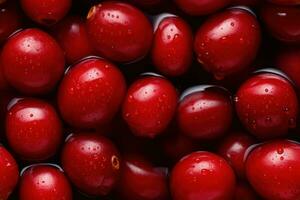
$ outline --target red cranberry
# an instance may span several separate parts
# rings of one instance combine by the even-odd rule
[[[239,182],[236,186],[235,192],[235,196],[234,200],[242,200],[240,199],[247,200],[255,200],[260,199],[257,195],[256,193],[249,184],[243,182]]]
[[[237,176],[241,178],[245,178],[245,164],[244,159],[245,153],[249,147],[255,143],[255,140],[250,136],[243,132],[234,132],[223,139],[221,143],[218,148],[218,153],[229,162],[235,171]]]
[[[241,121],[248,130],[251,133],[261,139],[269,139],[287,134],[289,128],[294,128],[296,125],[296,117],[298,113],[298,102],[296,94],[290,82],[280,75],[268,72],[255,75],[242,84],[237,93],[236,98],[236,111]]]
[[[35,99],[31,99],[27,98],[18,100],[9,110],[7,114],[6,121],[6,133],[7,139],[11,147],[22,159],[29,160],[44,160],[54,155],[60,144],[62,139],[62,128],[60,120],[54,108],[49,104],[43,101]]]
[[[109,122],[118,110],[126,91],[126,83],[122,74],[116,66],[103,59],[97,58],[89,58],[84,60],[72,67],[67,72],[59,88],[58,95],[58,105],[64,119],[72,126],[82,128],[95,128]]]
[[[64,60],[64,55],[61,49],[54,39],[46,33],[37,29],[27,29],[17,33],[10,38],[4,46],[1,56],[2,65],[4,72],[6,78],[10,84],[20,91],[27,94],[39,94],[48,92],[53,89],[63,73],[65,61]]]
[[[41,200],[39,199],[48,200],[72,200],[72,190],[70,185],[67,179],[64,174],[60,169],[55,166],[43,164],[34,165],[30,166],[23,171],[21,178],[19,189],[19,194],[20,200]]]
[[[0,63],[0,91],[8,91],[10,88],[9,84],[6,79],[4,75],[2,63],[1,65],[1,61]],[[1,56],[1,51],[0,54]]]
[[[167,80],[162,77],[156,76],[147,76],[141,78],[132,84],[129,89],[123,105],[123,117],[132,130],[135,135],[145,137],[152,138],[163,132],[167,127],[172,119],[175,112],[176,107],[177,103],[177,92],[173,85]]]
[[[181,159],[175,166],[173,170],[171,175],[170,186],[171,192],[173,196],[173,200],[197,200],[201,199],[210,200],[230,200],[233,198],[235,186],[235,176],[233,171],[227,162],[222,158],[212,153],[206,152],[195,152]]]
[[[164,200],[168,199],[167,173],[160,168],[156,168],[152,166],[153,165],[142,158],[138,156],[126,156],[123,161],[123,167],[118,189],[121,199],[126,200]]]
[[[87,17],[87,27],[94,47],[100,56],[103,56],[111,60],[119,62],[130,62],[141,58],[146,55],[150,48],[153,35],[152,27],[146,16],[140,11],[134,7],[128,4],[117,2],[103,2],[91,8]]]
[[[221,136],[226,133],[230,126],[232,121],[232,105],[230,97],[227,92],[220,88],[213,86],[208,86],[204,85],[202,86],[197,86],[187,89],[182,95],[181,100],[178,107],[177,114],[177,120],[180,127],[184,134],[190,137],[198,139],[215,139]]]
[[[231,0],[199,0],[175,0],[176,3],[179,8],[185,12],[190,15],[205,15],[210,14],[217,11],[230,4]]]
[[[30,18],[34,21],[40,24],[45,25],[52,25],[56,23],[64,17],[68,12],[71,6],[72,0],[43,0],[42,2],[39,0],[20,0],[20,2],[24,11],[28,16]]]
[[[300,167],[300,144],[287,140],[278,140],[263,144],[255,148],[250,154],[247,159],[246,164],[246,170],[247,176],[249,181],[253,187],[263,198],[268,199],[277,199],[292,200],[300,198],[300,181],[299,183],[300,175],[299,169]]]
[[[258,50],[260,43],[260,28],[256,18],[252,13],[244,9],[237,8],[233,8],[215,15],[208,19],[199,29],[196,35],[195,40],[194,47],[199,61],[207,71],[211,72],[215,77],[217,79],[223,79],[224,77],[240,71],[246,70],[254,59]]]
[[[159,71],[165,75],[172,76],[177,76],[181,75],[186,72],[191,64],[192,60],[193,52],[193,37],[192,32],[189,26],[185,21],[178,17],[174,16],[170,16],[161,20],[159,24],[155,33],[152,50],[152,59],[155,66]]]
[[[67,62],[71,64],[83,58],[92,54],[93,53],[93,49],[88,36],[85,23],[84,20],[77,16],[71,16],[66,18],[55,26],[53,28],[54,34],[65,52]]]
[[[267,0],[270,2],[275,4],[284,5],[300,5],[300,0]]]
[[[0,199],[6,200],[12,192],[17,184],[19,176],[18,166],[15,160],[9,152],[1,145],[0,146],[0,186],[1,184],[0,191]]]
[[[300,41],[300,20],[298,20],[300,17],[300,11],[299,7],[287,6],[283,6],[271,4],[266,4],[262,7],[261,12],[262,18],[270,32],[273,36],[279,40],[286,42],[294,42],[299,43]]]

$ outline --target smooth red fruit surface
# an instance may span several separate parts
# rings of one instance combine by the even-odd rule
[[[189,26],[185,21],[178,17],[174,16],[175,17],[167,17],[163,19],[159,24],[155,32],[152,49],[152,60],[154,65],[159,71],[165,75],[170,76],[177,76],[181,75],[187,71],[190,66],[192,61],[193,51],[193,37],[192,32]]]
[[[299,7],[289,6],[283,6],[271,4],[265,4],[261,9],[261,14],[262,18],[270,32],[273,36],[279,40],[286,42],[295,43],[299,43],[300,41],[300,20],[298,20],[300,17],[300,11]]]
[[[15,160],[9,152],[1,145],[0,146],[0,199],[6,200],[12,192],[17,184],[19,176],[19,173],[18,166]]]
[[[235,191],[235,196],[234,200],[242,200],[240,199],[247,200],[256,200],[260,199],[256,193],[248,183],[240,182],[238,183],[237,183]]]
[[[58,105],[64,120],[74,127],[83,128],[96,128],[110,121],[118,110],[126,91],[126,83],[124,77],[117,67],[104,59],[96,58],[88,58],[73,66],[68,70],[60,85],[58,93]]]
[[[267,0],[270,2],[275,4],[284,5],[292,5],[290,6],[295,5],[300,5],[300,0]]]
[[[92,45],[89,40],[89,38],[86,27],[85,21],[78,16],[71,16],[66,18],[59,23],[55,26],[52,29],[59,43],[62,47],[65,52],[67,62],[71,64],[85,57],[93,54],[93,50]]]
[[[65,62],[64,58],[64,54],[57,42],[48,34],[38,29],[25,29],[13,35],[5,44],[2,51],[1,58],[2,65],[6,79],[11,85],[23,93],[30,94],[37,94],[46,93],[52,90],[63,74]]]
[[[246,70],[253,61],[256,56],[260,43],[260,28],[257,19],[252,13],[247,10],[238,8],[232,8],[211,17],[199,27],[195,38],[194,47],[198,60],[206,70],[212,73],[216,79],[223,79],[224,77],[240,71]]]
[[[235,187],[235,176],[233,171],[227,162],[222,158],[212,153],[202,151],[204,152],[195,152],[186,156],[179,161],[175,166],[171,174],[170,187],[173,198],[173,200],[199,200],[203,199],[208,200],[230,200],[233,198]]]
[[[99,55],[117,62],[131,62],[144,57],[150,49],[153,35],[152,27],[146,16],[140,11],[131,5],[119,2],[103,2],[91,8],[87,17],[87,26],[90,37],[95,49]]]
[[[205,15],[210,14],[219,10],[230,4],[231,0],[175,0],[176,3],[179,8],[185,12],[190,15]]]
[[[3,68],[1,62],[0,63],[0,91],[8,91],[10,88],[9,84],[6,79],[4,75]],[[1,52],[0,50],[0,54],[1,56]]]
[[[177,92],[173,85],[167,80],[162,77],[156,76],[145,76],[136,81],[132,84],[128,90],[123,106],[123,117],[135,135],[143,137],[153,138],[163,132],[167,127],[172,119],[176,109],[178,97],[177,96]]]
[[[209,87],[201,91],[202,90],[195,90],[191,89],[192,92],[187,94],[188,95],[183,94],[181,100],[177,109],[177,120],[180,127],[183,133],[188,136],[193,138],[200,139],[215,139],[223,135],[230,127],[232,120],[232,103],[229,94],[222,90],[215,87]]]
[[[150,163],[144,159],[139,156],[134,156],[130,155],[124,157],[122,171],[119,183],[118,192],[122,200],[164,200],[168,199],[168,193],[167,174],[166,169],[160,168],[156,168]]]
[[[277,57],[275,64],[276,66],[277,67],[289,76],[293,81],[298,90],[299,88],[300,90],[300,48],[295,49],[294,48],[290,49],[285,49],[281,51]]]
[[[67,140],[63,148],[62,153],[61,159],[63,168],[73,184],[77,187],[83,192],[89,195],[107,195],[115,186],[119,177],[120,171],[121,162],[119,154],[116,148],[111,141],[102,136],[96,134],[86,133],[76,133],[75,135],[71,135]]]
[[[18,100],[8,111],[6,118],[6,134],[8,142],[11,147],[22,159],[29,160],[44,160],[54,155],[60,144],[62,140],[62,127],[61,122],[54,108],[49,104],[41,100],[27,98]]]
[[[58,168],[54,166],[48,165],[39,164],[31,166],[24,171],[21,177],[19,188],[19,196],[20,200],[42,200],[40,199],[47,200],[72,200],[72,190],[70,185],[67,179],[62,171]]]
[[[245,176],[245,161],[244,159],[245,153],[249,147],[255,143],[255,139],[243,132],[234,132],[224,138],[218,147],[218,154],[220,155],[227,160],[234,170],[236,174],[239,178],[244,178]]]
[[[236,98],[236,110],[240,120],[250,133],[261,139],[268,139],[273,138],[287,134],[288,130],[291,128],[295,128],[298,111],[298,102],[296,94],[290,82],[285,78],[273,73],[263,73],[255,75],[242,84],[237,93]]]
[[[34,21],[40,24],[50,26],[48,25],[52,25],[56,23],[64,17],[68,12],[71,6],[72,0],[24,0],[20,0],[20,2],[24,11],[27,15],[30,18]]]
[[[253,187],[263,198],[268,199],[289,200],[300,199],[300,170],[299,172],[300,164],[300,145],[295,142],[287,140],[276,140],[278,141],[273,141],[260,145],[253,150],[249,155],[246,162],[246,170],[247,176],[249,181]]]

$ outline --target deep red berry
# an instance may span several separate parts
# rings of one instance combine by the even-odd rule
[[[233,8],[215,15],[210,18],[200,26],[196,35],[194,46],[198,60],[206,70],[212,73],[216,79],[222,79],[225,77],[234,73],[242,71],[249,67],[256,56],[260,43],[260,28],[257,19],[252,13],[247,10],[238,8]]]
[[[70,185],[67,179],[62,171],[58,167],[51,165],[43,164],[31,165],[22,172],[19,188],[19,196],[20,200],[42,200],[40,199],[47,200],[72,200],[72,190]]]
[[[20,0],[20,2],[24,11],[27,15],[30,18],[34,21],[40,24],[50,26],[48,25],[52,25],[56,23],[64,17],[68,12],[71,6],[72,0]]]
[[[9,84],[6,79],[4,73],[3,67],[0,61],[0,91],[8,91],[10,88]],[[0,50],[0,54],[1,56],[1,52]]]
[[[62,127],[61,122],[54,108],[49,104],[41,100],[25,98],[16,101],[8,111],[6,119],[6,134],[8,142],[11,147],[22,159],[29,160],[44,160],[54,155],[60,144],[62,140]]]
[[[93,50],[91,42],[90,43],[89,38],[84,20],[77,16],[71,16],[66,18],[59,23],[55,26],[52,29],[59,43],[62,47],[65,52],[66,56],[66,59],[69,64],[71,64],[85,57],[93,54]]]
[[[270,2],[275,4],[284,5],[291,5],[289,6],[296,5],[300,5],[300,0],[267,0]]]
[[[103,2],[91,8],[87,17],[87,26],[90,37],[95,49],[99,55],[117,62],[131,62],[144,57],[150,49],[153,35],[152,27],[146,16],[140,11],[131,5],[119,2]]]
[[[236,186],[235,193],[235,195],[234,200],[242,200],[240,199],[247,200],[255,200],[260,199],[256,193],[248,183],[242,182],[238,182]]]
[[[231,0],[204,0],[206,1],[200,0],[175,0],[176,3],[179,8],[185,12],[190,15],[205,15],[210,14],[217,11],[230,4]]]
[[[135,135],[136,134],[138,136],[152,138],[163,132],[167,127],[172,119],[175,112],[176,107],[177,103],[177,93],[175,88],[169,81],[162,77],[156,76],[145,76],[134,82],[130,87],[125,98],[123,106],[123,117]]]
[[[296,119],[298,112],[298,102],[296,94],[290,82],[280,75],[272,73],[263,73],[255,75],[242,84],[237,93],[236,98],[236,111],[241,121],[250,133],[261,139],[269,139],[287,134],[289,128],[294,128],[296,125]]]
[[[77,187],[83,192],[89,195],[107,195],[115,186],[119,177],[121,163],[120,156],[116,148],[111,141],[102,136],[96,134],[88,133],[77,133],[77,134],[69,136],[64,146],[62,151],[61,160],[63,168],[73,184]]]
[[[300,167],[300,145],[295,142],[287,140],[279,140],[270,142],[260,145],[253,150],[248,157],[246,163],[246,171],[248,179],[251,184],[256,191],[265,199],[271,199],[292,200],[300,198],[300,171],[298,170]]]
[[[18,166],[15,160],[9,152],[1,145],[0,146],[0,199],[6,200],[12,192],[17,184],[19,176],[19,173]]]
[[[122,74],[117,67],[104,59],[96,58],[87,58],[69,69],[62,81],[58,93],[58,105],[64,120],[74,127],[83,128],[96,128],[110,121],[118,110],[126,91],[126,83]]]
[[[188,24],[183,20],[179,17],[174,16],[170,16],[161,20],[158,25],[155,32],[152,49],[152,60],[154,65],[159,71],[165,75],[170,76],[177,76],[181,75],[187,71],[190,66],[192,61],[193,51],[193,37],[192,32]]]
[[[227,162],[222,158],[212,153],[206,152],[195,152],[186,156],[179,161],[174,167],[171,175],[170,186],[171,192],[174,200],[197,200],[201,199],[210,200],[230,200],[233,198],[235,187],[235,176],[233,171]]]
[[[180,127],[183,133],[190,137],[198,139],[215,139],[223,135],[230,127],[232,120],[232,105],[230,97],[228,93],[224,90],[220,88],[212,86],[204,86],[198,86],[187,89],[182,95],[177,111],[177,120]]]
[[[30,94],[37,94],[46,93],[52,90],[63,74],[65,62],[63,52],[55,40],[45,32],[37,29],[26,29],[13,35],[6,43],[3,48],[1,56],[2,67],[3,67],[5,77],[11,85],[23,93]]]
[[[130,155],[124,157],[122,171],[119,183],[118,192],[122,200],[164,200],[168,199],[168,193],[167,174],[166,169],[160,168],[156,168],[150,163],[144,159],[139,156],[134,156]]]

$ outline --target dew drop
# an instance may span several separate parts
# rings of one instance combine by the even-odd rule
[[[278,154],[283,154],[284,153],[284,149],[282,148],[278,148],[277,151]]]

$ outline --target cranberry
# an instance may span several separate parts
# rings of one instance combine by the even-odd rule
[[[200,85],[188,89],[182,94],[181,99],[177,111],[177,120],[180,127],[184,134],[190,137],[198,139],[214,139],[219,137],[223,135],[230,127],[232,120],[232,105],[230,97],[227,92],[220,88],[214,86]]]
[[[300,5],[300,0],[267,0],[270,2],[275,4],[284,5]]]
[[[8,91],[10,88],[9,84],[6,79],[4,75],[2,63],[1,65],[1,61],[0,63],[0,91]],[[1,51],[0,54],[1,56]]]
[[[218,153],[229,162],[235,171],[237,176],[241,178],[245,178],[245,164],[244,159],[245,153],[249,147],[255,143],[255,140],[250,136],[243,132],[233,132],[222,140],[222,141],[218,148]]]
[[[188,155],[181,159],[175,166],[173,170],[171,175],[170,186],[171,192],[173,196],[173,200],[197,200],[201,199],[210,200],[216,200],[220,199],[225,200],[231,200],[234,194],[235,184],[235,176],[233,171],[227,162],[222,158],[212,153],[206,152],[195,152]]]
[[[256,193],[248,183],[240,182],[236,185],[235,193],[235,197],[234,200],[242,200],[240,199],[247,200],[255,200],[260,199],[257,195]]]
[[[276,5],[272,4],[266,4],[262,7],[261,12],[261,14],[262,18],[270,32],[273,36],[279,40],[286,42],[295,43],[299,43],[300,41],[300,20],[298,20],[300,17],[300,11],[299,7],[285,6]]]
[[[276,66],[288,75],[293,81],[298,90],[299,89],[300,89],[300,48],[296,49],[285,49],[279,53],[279,54],[276,60]]]
[[[20,2],[24,11],[28,16],[30,18],[34,21],[40,24],[45,25],[52,25],[56,23],[64,17],[68,12],[71,6],[72,0],[43,0],[42,2],[39,0],[20,0]]]
[[[118,189],[121,199],[126,200],[164,200],[168,199],[167,173],[162,169],[153,167],[152,164],[147,161],[139,156],[134,156],[130,155],[125,157],[123,161],[123,167]]]
[[[109,140],[102,136],[96,134],[88,133],[77,133],[77,134],[69,136],[66,142],[62,151],[62,164],[63,168],[73,184],[77,187],[83,192],[90,195],[106,195],[113,189],[117,182],[120,172],[120,157],[118,152],[116,148]]]
[[[298,113],[298,102],[296,94],[290,82],[283,77],[277,74],[265,72],[255,75],[242,84],[237,93],[236,98],[236,111],[241,121],[248,130],[251,133],[261,139],[269,139],[287,134],[289,128],[294,128],[296,125],[296,117]]]
[[[91,44],[89,40],[89,38],[84,20],[77,16],[71,16],[66,18],[59,23],[55,26],[54,26],[52,30],[53,30],[55,36],[65,52],[67,62],[71,64],[93,53],[93,49]]]
[[[61,83],[58,93],[58,105],[64,119],[72,126],[82,128],[95,128],[109,122],[118,110],[126,91],[126,83],[122,74],[116,66],[103,59],[97,58],[87,58],[69,69]]]
[[[300,198],[300,181],[299,183],[300,175],[299,169],[300,167],[300,145],[295,142],[287,140],[280,140],[276,141],[272,141],[261,145],[255,148],[250,154],[247,159],[246,164],[246,170],[247,176],[249,181],[253,187],[263,198],[268,199],[277,199],[292,200]]]
[[[167,17],[161,20],[159,24],[155,33],[152,50],[152,59],[155,66],[159,71],[165,75],[172,76],[177,76],[181,75],[186,72],[191,64],[192,60],[193,52],[193,37],[192,32],[189,26],[185,21],[178,17],[174,16],[170,17]]]
[[[175,0],[176,3],[179,8],[185,12],[190,15],[205,15],[210,14],[217,11],[230,4],[231,0],[199,0]]]
[[[260,28],[256,18],[252,13],[247,10],[238,8],[233,8],[215,15],[208,19],[199,29],[196,35],[195,40],[194,47],[199,61],[207,71],[211,72],[215,77],[217,79],[223,79],[224,77],[240,71],[246,70],[254,59],[258,50],[260,43]]]
[[[10,84],[20,91],[27,94],[37,94],[46,93],[53,89],[63,73],[65,61],[64,60],[64,55],[61,49],[54,39],[46,33],[37,29],[26,29],[13,35],[4,46],[1,56],[2,65],[4,72],[6,78]]]
[[[44,160],[54,155],[62,139],[62,128],[60,120],[54,108],[49,104],[41,100],[25,98],[23,99],[15,100],[14,104],[9,110],[7,114],[6,121],[6,133],[7,139],[9,143],[12,148],[22,159],[29,160]]]
[[[177,92],[173,85],[167,80],[162,77],[156,76],[145,76],[134,82],[130,87],[125,98],[123,106],[123,117],[132,130],[135,135],[145,137],[152,138],[163,132],[167,127],[172,119],[176,109],[177,101]]]
[[[141,58],[146,55],[150,48],[153,35],[152,27],[146,16],[140,11],[134,7],[128,4],[117,2],[103,2],[91,8],[87,17],[87,27],[94,47],[100,56],[103,56],[111,60],[119,62],[130,62]]]
[[[19,194],[20,200],[41,200],[39,199],[48,200],[72,200],[72,190],[70,185],[67,179],[64,174],[60,169],[55,166],[43,164],[39,164],[37,165],[33,165],[26,168],[23,172],[21,178],[19,189]]]
[[[19,176],[18,166],[15,160],[9,152],[1,145],[0,146],[0,186],[1,184],[0,191],[0,199],[6,200],[12,192],[17,184]]]

